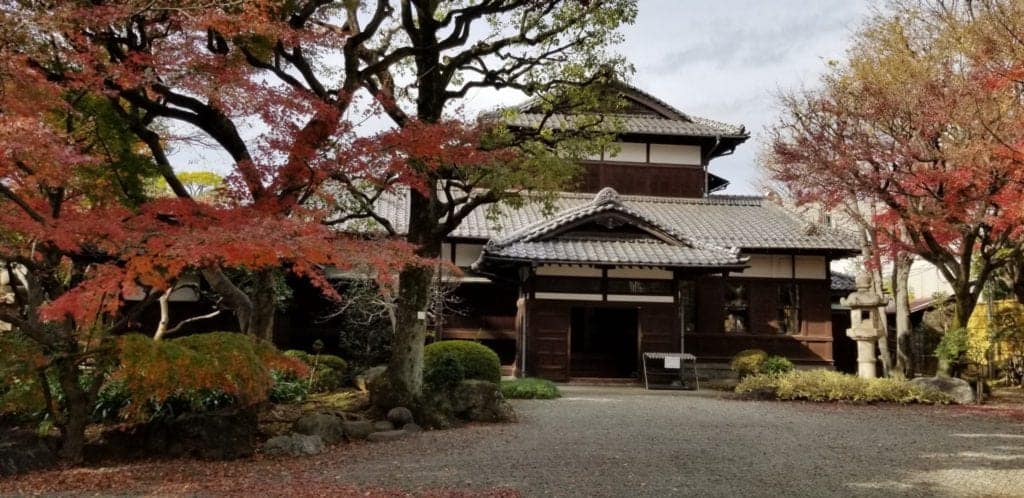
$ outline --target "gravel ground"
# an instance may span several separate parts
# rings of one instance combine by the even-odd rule
[[[699,495],[703,496],[944,495],[1024,496],[1024,421],[1018,416],[998,416],[964,407],[868,406],[726,400],[713,392],[650,392],[633,387],[563,387],[564,398],[552,401],[515,401],[519,424],[476,426],[448,431],[426,432],[401,442],[354,446],[337,453],[337,462],[322,470],[347,483],[372,486],[396,486],[407,489],[442,487],[473,489],[511,488],[529,496],[630,496]]]

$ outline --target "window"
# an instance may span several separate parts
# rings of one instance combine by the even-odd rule
[[[780,333],[787,334],[798,334],[800,330],[800,318],[799,289],[796,283],[784,283],[779,285],[779,293],[778,324]]]
[[[725,310],[724,330],[728,333],[744,333],[748,331],[749,323],[749,308],[748,287],[743,283],[726,281],[725,286]]]

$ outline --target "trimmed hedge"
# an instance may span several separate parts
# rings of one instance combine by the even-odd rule
[[[769,374],[781,374],[790,372],[795,369],[794,364],[786,358],[781,356],[769,356],[764,362],[761,367],[762,373]]]
[[[432,376],[431,371],[440,366],[442,358],[451,357],[460,365],[465,379],[472,379],[488,381],[498,384],[501,379],[500,361],[497,354],[489,348],[481,344],[475,342],[459,340],[449,340],[432,343],[424,348],[424,379]]]
[[[761,373],[764,363],[768,359],[768,355],[765,351],[757,349],[749,349],[741,351],[734,356],[730,363],[731,369],[742,379],[750,375],[755,375]]]
[[[533,378],[520,378],[518,379],[501,381],[500,387],[503,395],[506,399],[553,399],[561,397],[561,393],[555,384],[545,379]]]
[[[916,385],[906,380],[889,378],[867,379],[827,370],[804,370],[778,374],[761,374],[749,376],[741,380],[735,392],[782,400],[831,401],[885,402],[936,404],[946,404],[952,401],[949,396],[936,390]]]

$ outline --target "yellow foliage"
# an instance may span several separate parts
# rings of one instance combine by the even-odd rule
[[[1005,340],[996,340],[994,345],[992,338],[1005,328],[1024,326],[1024,305],[1012,299],[991,302],[991,308],[988,303],[979,303],[974,310],[968,322],[967,328],[968,334],[968,346],[967,357],[970,362],[981,365],[987,365],[988,360],[987,353],[992,346],[993,358],[997,364],[1003,362],[1013,347]]]

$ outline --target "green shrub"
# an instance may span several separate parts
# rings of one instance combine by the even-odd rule
[[[935,350],[935,353],[939,360],[944,361],[955,368],[960,367],[968,350],[969,335],[966,328],[951,329],[942,334],[941,338]]]
[[[778,356],[769,356],[764,362],[761,369],[763,373],[773,375],[787,373],[793,371],[795,367],[791,361],[784,357]]]
[[[457,340],[450,340],[432,343],[424,348],[424,374],[435,368],[440,358],[450,356],[459,363],[463,371],[465,379],[484,380],[498,384],[501,378],[500,361],[496,353],[489,348],[476,342]]]
[[[461,363],[453,353],[443,351],[433,355],[428,367],[424,367],[424,382],[428,389],[434,391],[443,391],[453,387],[466,378],[464,369]]]
[[[805,370],[772,375],[768,374],[751,375],[742,379],[736,389],[736,393],[757,394],[785,400],[882,402],[944,404],[952,401],[947,395],[936,390],[916,385],[904,379],[885,378],[881,379],[864,379],[854,376],[826,370]]]
[[[307,380],[303,379],[298,379],[287,373],[274,370],[271,374],[273,382],[269,392],[269,400],[278,403],[292,403],[302,401],[307,397],[309,384]]]
[[[732,359],[730,363],[731,369],[736,372],[740,379],[753,375],[761,373],[764,363],[768,357],[767,353],[758,349],[749,349],[737,353]]]
[[[348,363],[343,359],[337,356],[326,354],[312,354],[297,350],[288,350],[283,353],[285,357],[299,360],[308,367],[309,371],[304,377],[307,381],[311,392],[328,392],[335,391],[350,383]]]
[[[287,350],[282,353],[283,355],[298,359],[308,364],[310,363],[310,356],[307,352],[300,350]]]
[[[500,385],[503,396],[507,399],[554,399],[562,396],[556,385],[549,380],[534,378],[521,378],[513,380],[503,380]]]

